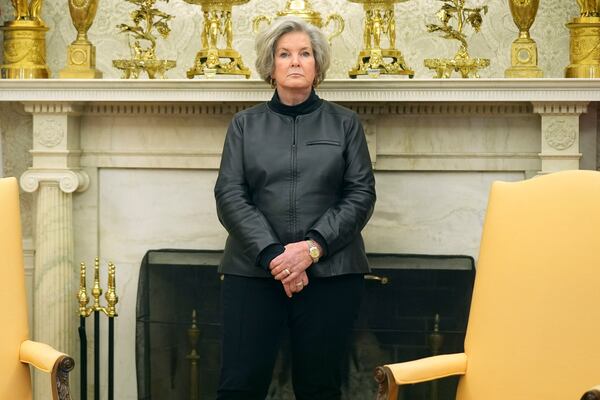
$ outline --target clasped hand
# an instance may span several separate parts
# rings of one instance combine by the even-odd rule
[[[287,244],[283,253],[273,259],[269,266],[271,273],[275,279],[280,281],[283,285],[286,295],[291,298],[293,294],[302,291],[309,281],[305,270],[312,265],[312,259],[309,254],[308,249],[308,245],[306,241],[298,242]]]

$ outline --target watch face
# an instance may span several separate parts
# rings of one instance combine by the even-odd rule
[[[318,258],[320,254],[319,255],[319,251],[317,247],[312,247],[309,249],[310,255],[313,258]]]

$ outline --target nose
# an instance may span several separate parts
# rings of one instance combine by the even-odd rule
[[[294,66],[299,66],[300,64],[300,58],[298,54],[293,54],[291,58],[291,65]]]

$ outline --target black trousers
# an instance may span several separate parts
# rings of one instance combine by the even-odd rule
[[[290,330],[292,360],[292,380],[296,400],[341,400],[341,365],[348,353],[348,345],[354,320],[358,311],[364,288],[364,279],[361,273],[328,278],[312,278],[305,288],[290,299],[286,295],[280,282],[273,279],[254,278],[226,275],[222,285],[223,338],[222,345],[222,365],[217,400],[265,400],[270,383],[283,331],[286,327]]]

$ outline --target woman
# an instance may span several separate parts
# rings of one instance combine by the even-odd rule
[[[330,58],[328,42],[318,29],[296,18],[281,18],[256,38],[257,69],[261,77],[276,89],[270,101],[245,110],[235,115],[227,132],[215,194],[219,219],[229,233],[219,271],[224,274],[222,289],[223,330],[222,367],[217,399],[264,400],[269,386],[283,328],[288,326],[291,336],[293,388],[297,400],[340,399],[341,365],[362,293],[363,276],[369,269],[360,232],[371,216],[375,201],[375,184],[366,142],[360,121],[354,112],[320,99],[313,88],[325,78]]]

